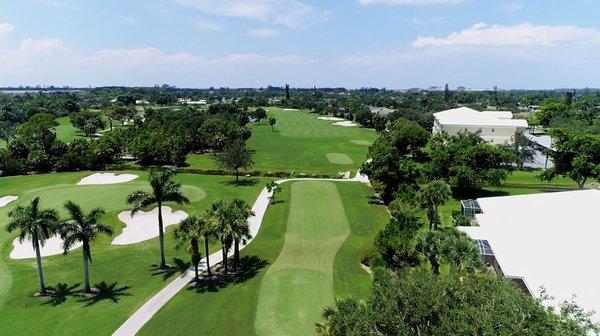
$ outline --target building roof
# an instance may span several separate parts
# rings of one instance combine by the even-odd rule
[[[571,299],[573,295],[577,295],[575,301],[585,309],[600,312],[600,292],[598,285],[600,270],[597,266],[598,250],[600,235],[600,190],[582,190],[528,195],[481,198],[477,199],[484,213],[475,215],[480,227],[463,230],[474,239],[484,239],[488,241],[501,268],[507,277],[522,277],[533,296],[539,296],[541,287],[546,289],[548,294],[556,298],[548,303],[555,305],[562,301]],[[594,320],[600,321],[600,314],[595,314]]]
[[[466,107],[461,107],[439,112],[433,114],[440,124],[445,125],[476,126],[511,127],[528,127],[527,121],[522,119],[512,119],[512,113],[507,111],[490,111],[482,112]]]
[[[532,142],[536,143],[541,146],[548,149],[554,150],[553,144],[551,136],[547,135],[542,135],[538,136],[527,133],[525,135],[527,139],[531,141]]]

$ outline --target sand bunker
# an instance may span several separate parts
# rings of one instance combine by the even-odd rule
[[[27,239],[20,243],[18,237],[13,242],[13,249],[10,255],[10,259],[21,259],[34,258],[36,257],[31,240]],[[53,236],[46,241],[40,252],[43,257],[61,254],[63,253],[63,240],[57,236]],[[71,250],[81,247],[82,243],[78,243],[73,246]]]
[[[282,110],[287,111],[297,111],[297,109],[289,108],[285,108]]]
[[[126,245],[141,242],[158,236],[158,206],[149,212],[140,211],[133,216],[131,216],[130,211],[125,211],[118,214],[118,218],[126,225],[122,233],[113,240],[111,244],[118,245]],[[183,211],[173,211],[170,207],[162,206],[163,224],[165,230],[168,226],[176,224],[188,217],[187,213]]]
[[[347,154],[339,153],[329,153],[325,155],[329,161],[334,164],[353,164],[354,162]]]
[[[358,125],[352,122],[353,121],[349,121],[345,120],[347,121],[341,121],[333,123],[333,125],[341,126],[346,127],[353,127]]]
[[[5,206],[14,201],[18,199],[18,196],[11,195],[7,195],[7,196],[0,197],[0,208]]]
[[[351,142],[358,145],[366,146],[370,146],[372,143],[372,142],[364,140],[350,140],[350,142]]]
[[[139,177],[138,175],[130,174],[121,174],[117,175],[114,173],[95,173],[81,179],[76,185],[99,185],[112,184],[123,183],[131,181]]]
[[[335,117],[318,117],[317,119],[321,120],[336,121],[343,121],[346,119]]]

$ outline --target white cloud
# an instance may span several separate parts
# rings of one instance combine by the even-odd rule
[[[0,51],[0,85],[73,85],[77,86],[100,85],[153,85],[157,83],[170,83],[180,86],[259,86],[273,84],[264,76],[269,76],[270,80],[277,79],[276,83],[285,81],[286,69],[297,69],[296,64],[306,64],[307,61],[294,54],[272,55],[264,55],[251,53],[243,54],[232,54],[211,58],[205,58],[197,54],[185,52],[167,52],[155,47],[128,49],[103,49],[89,53],[76,50],[67,46],[62,40],[54,38],[24,40],[19,47],[8,51]]]
[[[520,11],[523,9],[523,5],[521,3],[515,2],[512,2],[508,3],[504,3],[500,5],[500,8],[505,11],[510,12],[515,12]]]
[[[574,25],[566,26],[546,26],[542,25],[538,26],[528,23],[511,26],[507,26],[497,25],[489,26],[482,22],[476,24],[472,27],[458,32],[454,32],[444,38],[428,37],[418,37],[411,45],[416,48],[458,45],[485,46],[538,46],[549,47],[566,45],[585,44],[593,44],[600,43],[600,31],[595,28],[582,28]]]
[[[420,6],[431,5],[456,5],[464,0],[358,0],[360,4],[365,5],[385,5],[389,6],[406,5],[416,5]]]
[[[14,30],[14,26],[12,24],[6,23],[0,23],[0,38],[5,38]]]
[[[245,19],[264,22],[274,22],[289,28],[301,28],[316,22],[328,19],[331,13],[313,7],[297,0],[173,0],[179,5],[193,8],[197,10],[210,15]]]
[[[275,29],[269,28],[259,28],[255,29],[252,29],[247,32],[248,36],[255,37],[274,37],[279,35],[279,31]]]

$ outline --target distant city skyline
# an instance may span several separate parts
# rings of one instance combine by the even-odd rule
[[[424,88],[449,84],[452,89],[461,86],[472,89],[538,89],[600,87],[600,30],[597,19],[600,8],[600,1],[588,0],[564,1],[406,0],[338,0],[326,1],[304,0],[150,0],[146,1],[25,0],[0,3],[0,86],[133,86],[151,86],[165,83],[188,88],[281,86],[287,82],[293,87],[372,87],[393,89]]]

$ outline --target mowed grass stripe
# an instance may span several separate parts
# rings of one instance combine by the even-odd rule
[[[350,228],[346,213],[336,185],[331,182],[311,181],[309,182],[294,182],[291,186],[290,208],[287,223],[287,231],[284,244],[280,254],[263,279],[260,292],[255,323],[256,333],[261,336],[270,335],[311,335],[316,321],[320,320],[321,310],[334,301],[333,280],[333,262],[338,250],[342,245],[349,233]]]

